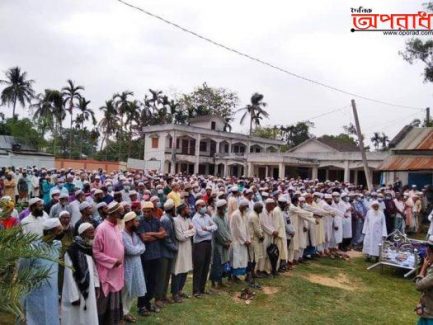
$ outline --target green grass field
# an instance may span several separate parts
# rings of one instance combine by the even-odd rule
[[[298,266],[291,272],[274,279],[260,280],[264,290],[256,290],[257,296],[248,304],[236,297],[245,285],[234,285],[227,289],[201,299],[191,298],[180,304],[167,305],[160,313],[145,318],[138,317],[138,324],[159,324],[166,323],[189,324],[286,324],[414,324],[418,319],[413,311],[419,297],[412,280],[403,279],[403,272],[392,268],[385,268],[382,274],[379,268],[369,271],[365,270],[368,265],[363,258],[359,257],[349,261],[322,259]],[[191,282],[188,278],[188,290]]]
[[[403,279],[403,272],[393,268],[385,268],[382,274],[380,268],[369,271],[365,270],[370,264],[365,263],[362,256],[349,261],[322,259],[298,266],[292,271],[273,279],[260,280],[264,290],[255,290],[258,295],[248,304],[237,298],[244,285],[238,284],[200,299],[194,298],[186,299],[184,303],[168,305],[158,314],[153,314],[149,317],[138,317],[138,324],[268,324],[383,324],[415,324],[417,318],[413,310],[419,298],[419,293],[415,290],[413,280]],[[0,324],[14,324],[13,317],[0,314]],[[190,292],[191,278],[187,279],[187,291]]]

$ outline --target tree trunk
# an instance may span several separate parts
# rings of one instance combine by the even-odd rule
[[[13,116],[12,117],[14,121],[16,119],[15,115],[16,105],[16,98],[14,98],[13,109]]]
[[[102,151],[103,147],[104,144],[106,140],[107,134],[105,133],[103,138],[101,142],[100,149],[99,151]]]
[[[251,136],[252,132],[252,128],[253,116],[251,112],[250,117],[250,123],[249,132],[249,136]]]
[[[72,116],[73,110],[72,101],[71,99],[70,106],[70,115],[71,119],[70,124],[70,130],[69,147],[69,157],[71,160],[72,156],[72,132],[73,118],[73,114]]]

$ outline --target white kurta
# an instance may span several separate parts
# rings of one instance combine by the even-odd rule
[[[338,244],[342,243],[343,237],[343,227],[344,211],[345,207],[341,206],[333,201],[332,206],[336,211],[336,214],[333,221],[333,228],[334,226],[333,233],[333,240],[332,242],[333,246],[337,246]]]
[[[285,227],[286,221],[282,211],[280,207],[276,207],[273,211],[273,222],[275,226],[275,228],[278,233],[278,235],[275,240],[275,244],[276,244],[279,250],[280,256],[279,254],[279,259],[287,261],[288,257],[287,237],[286,234]]]
[[[342,201],[343,202],[340,202],[343,207],[344,205],[344,210],[345,210],[344,214],[343,223],[343,238],[352,238],[352,222],[351,205],[350,203]]]
[[[75,200],[70,203],[71,215],[71,222],[70,222],[72,226],[75,226],[76,222],[81,219],[81,214],[79,208],[80,202],[77,200]]]
[[[190,224],[192,227],[192,222],[190,218],[185,218],[178,216],[173,219],[174,220],[175,234],[178,241],[178,251],[173,271],[173,274],[178,275],[176,274],[187,273],[193,269],[192,258],[192,248],[191,239],[195,234],[195,228],[190,228]]]
[[[64,272],[64,280],[62,294],[61,314],[62,324],[67,325],[79,325],[98,324],[98,314],[97,309],[95,287],[99,287],[99,280],[95,265],[91,256],[86,255],[90,277],[89,290],[88,298],[85,300],[78,288],[75,281],[71,267],[65,267]],[[72,266],[72,262],[67,252],[65,255],[65,266]],[[75,306],[71,303],[78,300],[80,301],[80,306]],[[83,309],[86,305],[86,310]]]
[[[231,249],[231,266],[235,269],[242,268],[246,268],[248,264],[248,249],[244,242],[250,241],[248,227],[248,218],[246,213],[242,214],[239,209],[232,214],[230,222],[230,229],[232,238]]]
[[[380,210],[376,211],[372,209],[368,210],[368,211],[364,221],[364,224],[362,233],[365,235],[364,240],[363,249],[363,253],[372,256],[379,256],[379,246],[382,242],[382,238],[387,236],[387,231],[385,217],[384,213]]]
[[[228,203],[227,207],[228,211],[227,217],[228,215],[228,220],[230,221],[232,215],[238,208],[238,204],[239,200],[238,197],[232,196],[228,198]]]

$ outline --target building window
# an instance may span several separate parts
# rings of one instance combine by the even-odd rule
[[[214,121],[212,121],[211,124],[211,130],[215,130],[216,126],[216,122]]]
[[[152,140],[152,147],[153,149],[157,149],[159,145],[159,138],[157,137],[153,137]]]
[[[200,151],[203,152],[207,151],[207,142],[201,141],[200,144]]]

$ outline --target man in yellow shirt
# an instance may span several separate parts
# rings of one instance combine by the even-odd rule
[[[175,207],[178,207],[181,203],[181,197],[179,192],[180,188],[179,184],[177,183],[173,183],[172,186],[172,191],[167,195],[167,199],[172,199],[175,205]]]

